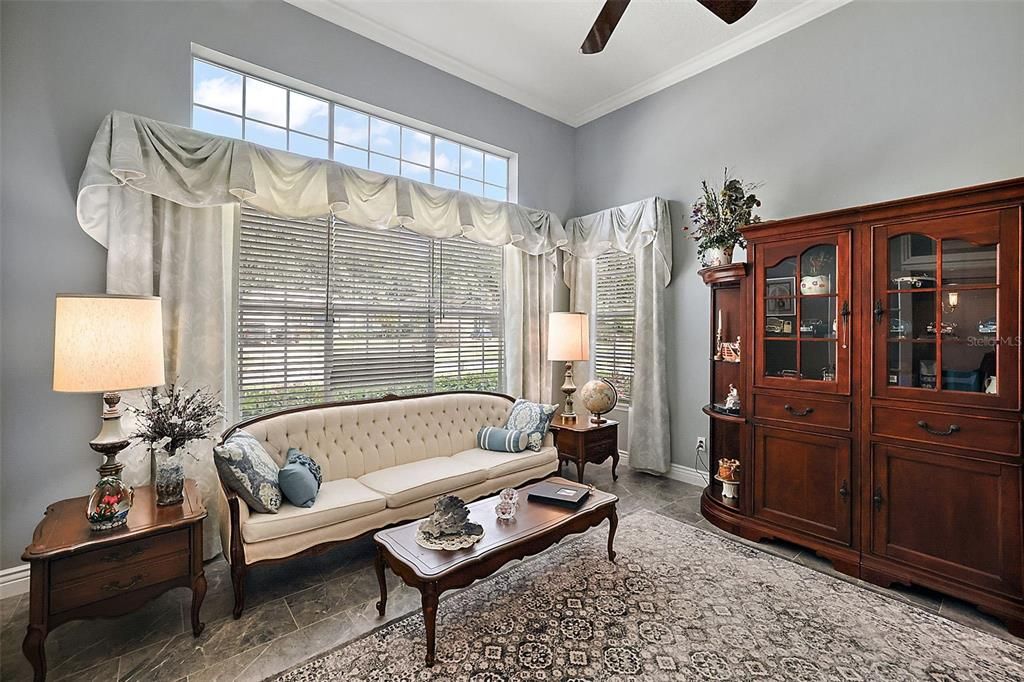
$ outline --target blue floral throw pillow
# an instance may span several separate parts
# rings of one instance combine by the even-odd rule
[[[532,402],[522,399],[517,399],[514,405],[505,425],[506,429],[527,432],[528,448],[535,451],[541,450],[543,440],[549,429],[550,424],[559,405],[550,405]]]
[[[307,455],[296,448],[290,448],[286,465],[279,471],[279,483],[284,497],[295,506],[307,508],[313,505],[322,483],[321,469],[317,463]]]
[[[221,445],[214,448],[214,461],[220,477],[228,487],[241,497],[252,510],[261,513],[277,513],[282,502],[282,495],[278,480],[279,470],[276,463],[255,437],[244,431],[238,431],[233,434]]]

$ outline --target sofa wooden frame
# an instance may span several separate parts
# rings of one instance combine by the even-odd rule
[[[218,478],[222,490],[227,500],[230,522],[230,546],[224,550],[228,552],[234,597],[233,618],[240,619],[245,603],[245,582],[250,567],[279,563],[302,557],[308,557],[320,555],[339,545],[359,540],[381,530],[409,522],[405,520],[367,531],[351,538],[318,544],[288,556],[258,561],[251,564],[246,564],[244,547],[241,537],[240,505],[245,504],[221,479],[218,471]],[[227,428],[220,437],[219,444],[223,444],[233,433],[255,423],[280,416],[319,409],[398,401],[447,395],[482,395],[503,398],[511,403],[515,401],[513,397],[505,394],[482,391],[447,391],[410,395],[387,394],[379,398],[325,403],[286,409],[243,420]]]

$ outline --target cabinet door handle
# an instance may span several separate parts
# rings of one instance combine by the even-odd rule
[[[118,581],[113,581],[103,586],[104,591],[117,592],[125,591],[131,589],[143,580],[144,576],[141,574],[137,574],[123,584]]]
[[[848,336],[849,320],[851,313],[848,301],[844,300],[841,310],[840,315],[843,321],[843,325],[842,348],[845,349],[848,347]]]
[[[874,506],[876,511],[880,510],[883,503],[884,499],[882,495],[882,489],[879,487],[877,487],[874,494],[873,499]]]
[[[839,490],[839,494],[844,500],[848,497],[849,493],[847,481],[844,479]]]
[[[798,417],[808,416],[814,412],[814,408],[809,407],[802,410],[796,410],[793,406],[789,404],[785,404],[784,409],[791,414]]]
[[[877,299],[874,306],[873,313],[876,324],[881,322],[885,312],[882,303],[880,299]]]
[[[923,429],[931,435],[940,436],[949,436],[954,434],[960,432],[961,428],[958,424],[951,424],[943,431],[932,429],[926,421],[922,420],[917,422],[917,426]]]

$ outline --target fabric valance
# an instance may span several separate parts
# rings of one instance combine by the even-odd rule
[[[652,244],[656,255],[658,281],[664,287],[670,283],[672,264],[671,225],[667,201],[657,196],[569,220],[566,226],[568,241],[562,248],[573,258],[592,260],[609,250],[613,249],[637,256],[646,245]],[[571,286],[571,272],[566,268],[566,283]]]
[[[189,207],[207,207],[241,202],[280,217],[309,218],[331,214],[348,223],[372,229],[392,229],[400,226],[430,238],[448,238],[462,235],[478,243],[497,246],[511,244],[529,254],[554,256],[555,250],[568,242],[559,218],[550,212],[486,199],[414,181],[262,147],[246,141],[220,137],[115,110],[105,118],[94,139],[79,186],[76,215],[83,229],[105,247],[109,244],[111,220],[115,220],[120,201],[114,194],[129,188]]]

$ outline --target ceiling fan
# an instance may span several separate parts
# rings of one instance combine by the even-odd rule
[[[630,0],[606,0],[592,28],[581,46],[580,51],[585,54],[593,54],[601,52],[607,44],[614,30],[629,4]],[[702,5],[728,24],[732,24],[748,13],[758,0],[696,0]]]

